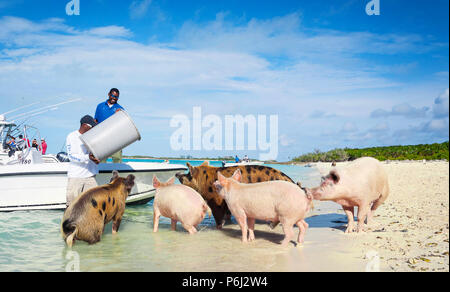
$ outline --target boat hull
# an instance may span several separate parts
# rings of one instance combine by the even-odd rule
[[[46,164],[27,165],[26,169],[23,165],[5,166],[0,167],[0,211],[34,210],[53,209],[66,209],[67,169],[68,163]],[[112,171],[117,170],[120,176],[125,177],[130,174],[135,175],[135,185],[132,190],[126,201],[128,205],[144,204],[153,199],[155,192],[152,182],[153,175],[157,175],[163,181],[167,180],[178,172],[186,170],[185,165],[180,165],[156,163],[137,163],[124,163],[118,164],[108,163],[99,165],[99,173],[96,177],[97,183],[101,185],[109,183],[112,176]]]

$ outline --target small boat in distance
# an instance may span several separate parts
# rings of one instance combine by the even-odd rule
[[[228,162],[224,164],[224,167],[241,166],[258,165],[262,165],[265,163],[262,161],[243,161],[238,163],[232,162]]]

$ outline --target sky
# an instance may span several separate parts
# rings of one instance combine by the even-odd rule
[[[249,150],[247,139],[244,150],[209,149],[202,144],[199,150],[194,150],[194,107],[201,107],[203,125],[200,132],[204,139],[212,125],[205,122],[206,116],[218,117],[221,127],[214,123],[214,130],[226,137],[225,120],[226,115],[239,116],[267,117],[267,140],[270,135],[269,116],[278,116],[275,160],[282,161],[316,150],[327,151],[335,148],[404,145],[443,142],[449,140],[449,1],[427,1],[379,0],[380,15],[367,15],[366,6],[370,0],[267,1],[203,0],[192,1],[148,0],[121,1],[79,0],[79,15],[68,15],[65,9],[70,0],[0,0],[0,114],[5,113],[7,118],[37,126],[48,144],[48,152],[55,153],[63,150],[67,134],[79,128],[79,119],[86,114],[94,115],[97,104],[106,100],[109,89],[115,87],[120,89],[120,103],[131,116],[143,138],[123,150],[125,155],[213,157],[238,154],[258,158],[264,149]],[[170,141],[178,127],[171,127],[171,120],[182,115],[190,121],[190,149],[176,149]]]

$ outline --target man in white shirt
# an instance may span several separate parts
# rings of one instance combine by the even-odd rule
[[[79,137],[88,131],[97,124],[92,116],[86,115],[80,121],[80,128],[67,136],[66,143],[67,151],[70,162],[68,169],[68,180],[66,198],[66,204],[68,207],[78,195],[98,185],[94,177],[98,174],[98,164],[101,162],[89,152]]]

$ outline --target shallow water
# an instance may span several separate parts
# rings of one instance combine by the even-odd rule
[[[292,244],[285,249],[278,244],[284,237],[280,225],[273,231],[265,224],[257,224],[255,228],[256,241],[250,244],[242,244],[240,229],[236,224],[225,225],[221,231],[215,229],[213,218],[207,216],[199,227],[199,232],[191,237],[178,223],[176,232],[170,231],[170,220],[162,217],[157,234],[152,232],[153,216],[152,202],[145,205],[127,207],[118,234],[112,235],[110,222],[106,227],[101,242],[91,245],[77,241],[72,249],[67,248],[60,235],[60,221],[64,211],[24,211],[0,213],[0,271],[62,271],[74,269],[84,271],[293,271],[322,269],[328,266],[317,267],[316,259],[311,255],[320,254],[320,248],[325,248],[332,242],[339,242],[341,235],[335,232],[325,242],[318,234],[322,228],[333,228],[334,220],[342,219],[342,215],[336,214],[334,205],[322,204],[311,213],[307,221],[311,226],[306,235],[306,242],[302,248]],[[304,186],[312,186],[320,180],[320,176],[315,169],[298,166],[270,165],[284,172],[296,181],[300,180]],[[325,260],[339,263],[339,257],[345,256],[345,250],[340,251],[334,243],[335,254]],[[325,217],[331,212],[331,217]],[[341,267],[345,270],[351,267]]]

